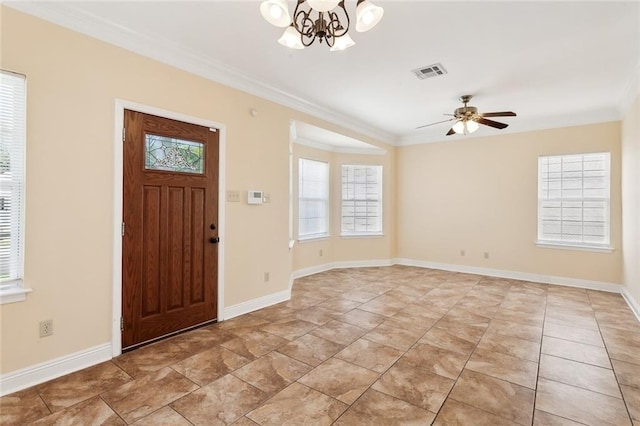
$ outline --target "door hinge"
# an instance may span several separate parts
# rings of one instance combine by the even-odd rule
[[[125,331],[125,324],[124,317],[121,316],[120,321],[120,331],[123,332]]]
[[[123,127],[122,134],[122,141],[125,142],[126,138],[126,129],[127,128]]]
[[[125,234],[125,224],[123,221],[121,224],[121,236],[124,236]]]

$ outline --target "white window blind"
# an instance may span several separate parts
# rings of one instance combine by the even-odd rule
[[[549,156],[539,157],[538,186],[538,243],[544,243],[581,246],[605,247],[610,245],[610,152],[601,153]]]
[[[1,70],[0,75],[0,290],[17,284],[22,279],[23,261],[24,175],[26,134],[26,81],[25,76]]]
[[[342,165],[342,187],[341,234],[345,236],[362,235],[382,235],[382,166],[364,165]]]
[[[329,200],[329,163],[306,159],[299,159],[299,216],[298,239],[305,239],[325,237],[329,235],[329,222],[328,218]]]

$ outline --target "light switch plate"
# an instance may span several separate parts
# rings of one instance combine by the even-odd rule
[[[240,202],[241,192],[237,190],[227,190],[226,197],[227,198],[227,202]]]

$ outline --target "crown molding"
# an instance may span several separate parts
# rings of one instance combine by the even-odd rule
[[[190,50],[169,40],[146,36],[132,29],[90,13],[76,9],[73,2],[68,3],[50,2],[31,2],[11,1],[2,4],[14,9],[133,52],[224,85],[302,112],[331,123],[391,145],[396,145],[398,136],[356,119],[337,112],[252,78],[235,69]]]

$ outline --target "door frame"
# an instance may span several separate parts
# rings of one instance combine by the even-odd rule
[[[112,272],[112,356],[116,357],[122,353],[122,343],[120,327],[120,319],[122,315],[122,254],[123,250],[122,243],[121,227],[123,215],[123,167],[124,157],[122,136],[124,127],[124,113],[125,109],[175,120],[218,129],[219,135],[219,156],[218,173],[219,177],[218,194],[218,233],[220,240],[218,247],[217,306],[217,321],[223,321],[224,306],[225,240],[225,195],[226,191],[225,172],[225,147],[226,125],[210,120],[116,98],[114,114],[114,147],[113,168],[114,172],[113,191],[113,227],[112,231],[113,243]]]

